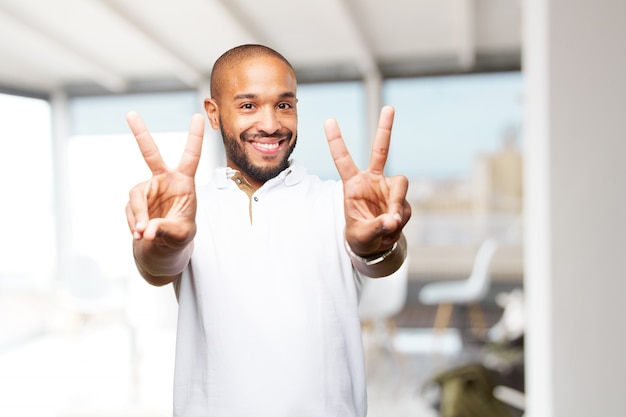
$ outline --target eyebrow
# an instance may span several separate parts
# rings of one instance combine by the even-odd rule
[[[234,99],[237,100],[255,99],[258,98],[258,94],[248,93],[243,93],[235,95]],[[282,99],[293,98],[295,99],[296,97],[295,93],[291,92],[285,92],[281,94],[278,97]]]

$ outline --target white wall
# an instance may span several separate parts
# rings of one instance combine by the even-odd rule
[[[584,1],[544,0],[525,0],[524,5],[524,68],[527,106],[526,209],[526,291],[529,317],[527,345],[527,415],[532,417],[623,416],[626,409],[626,324],[622,322],[626,314],[626,135],[626,25],[626,3],[622,0]]]

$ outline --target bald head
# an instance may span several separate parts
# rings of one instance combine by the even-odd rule
[[[229,79],[229,74],[235,67],[248,60],[261,57],[273,57],[278,59],[285,63],[293,73],[293,68],[287,59],[275,50],[262,45],[252,44],[246,44],[235,47],[229,50],[219,57],[215,63],[211,74],[210,87],[211,98],[219,99],[225,84]]]

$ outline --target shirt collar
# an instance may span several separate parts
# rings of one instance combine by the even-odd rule
[[[286,186],[296,185],[303,180],[306,174],[306,168],[298,162],[291,160],[290,162],[290,166],[277,175],[275,178],[269,180],[262,188],[266,185],[274,185],[280,182],[284,182]],[[229,167],[218,167],[216,170],[215,179],[218,188],[227,188],[231,183],[230,179],[232,178],[237,171]]]

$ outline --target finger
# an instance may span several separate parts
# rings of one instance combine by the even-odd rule
[[[158,148],[145,124],[138,113],[133,110],[126,115],[126,119],[129,126],[136,139],[144,159],[151,171],[154,175],[162,173],[166,171],[167,167],[161,156]]]
[[[372,146],[372,151],[370,159],[369,170],[373,173],[382,175],[386,163],[390,145],[391,132],[392,128],[395,111],[393,107],[389,106],[386,106],[382,108],[377,129]]]
[[[391,178],[389,189],[388,204],[388,213],[395,219],[401,223],[404,219],[404,213],[406,200],[406,196],[408,191],[408,179],[403,176],[399,176]]]
[[[199,114],[194,114],[191,121],[187,142],[183,155],[178,166],[178,170],[182,173],[191,177],[195,176],[195,175],[200,159],[204,133],[204,117]]]
[[[406,196],[408,188],[408,180],[404,176],[399,176],[388,179],[388,183],[389,193],[387,199],[387,212],[381,215],[381,227],[386,233],[390,232],[393,233],[398,230],[400,230],[408,220],[405,216],[405,208]]]
[[[403,211],[402,220],[403,222],[402,227],[403,227],[407,224],[410,219],[412,214],[412,210],[411,206],[409,202],[405,200],[403,206]]]
[[[128,226],[132,234],[134,234],[135,230],[136,221],[133,213],[131,207],[130,202],[126,205],[125,209],[127,220]]]
[[[163,221],[162,217],[150,220],[146,225],[146,229],[143,233],[143,239],[150,241],[154,240],[159,234],[163,234],[160,229],[161,229],[161,224]]]
[[[393,245],[392,244],[397,241],[401,234],[403,229],[406,225],[411,217],[411,207],[409,203],[405,199],[402,209],[401,221],[396,227],[393,231],[389,232],[382,237],[381,242],[383,246]],[[394,216],[396,220],[398,216]]]
[[[327,138],[331,154],[336,167],[340,176],[343,181],[347,181],[358,173],[359,171],[352,158],[341,135],[338,124],[335,119],[328,119],[324,124],[325,133]]]
[[[129,202],[127,206],[127,218],[132,232],[135,239],[141,239],[149,220],[149,216],[145,191],[147,186],[145,183],[135,187],[129,192]]]
[[[154,218],[149,221],[142,237],[146,240],[154,240],[157,238],[161,238],[166,245],[174,247],[183,245],[189,242],[190,239],[193,238],[193,232],[189,227],[189,223],[182,222],[178,219],[158,218]]]

